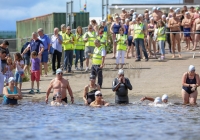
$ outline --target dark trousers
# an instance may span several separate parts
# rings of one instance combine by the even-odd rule
[[[170,33],[166,33],[166,40],[169,46],[169,50],[171,53],[171,44]],[[170,32],[170,29],[168,28],[165,29],[167,30],[165,31]]]
[[[139,47],[141,46],[142,48],[143,54],[144,52],[145,59],[148,59],[148,57],[145,47],[144,43],[144,39],[137,38],[134,40],[137,54],[137,59],[141,59],[140,55],[140,51]]]
[[[77,67],[78,60],[80,59],[80,67],[83,67],[83,60],[84,54],[84,50],[77,50],[76,48],[75,53],[76,57],[75,62],[75,67]]]
[[[71,70],[73,59],[73,50],[65,50],[65,54],[64,63],[64,70],[67,70],[68,67],[68,72],[71,72]]]
[[[60,68],[61,59],[62,55],[62,52],[60,52],[56,50],[54,50],[54,53],[52,55],[52,68],[53,72],[56,72],[55,63],[56,65],[56,58],[57,60],[57,69]]]
[[[98,83],[100,86],[101,88],[102,86],[103,81],[102,68],[101,70],[100,65],[92,65],[91,70],[91,75],[99,76],[98,77]]]

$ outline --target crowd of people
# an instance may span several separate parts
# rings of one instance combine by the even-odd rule
[[[129,103],[128,94],[128,90],[132,90],[132,86],[128,78],[124,78],[124,72],[123,67],[125,63],[125,58],[128,59],[134,57],[136,62],[142,60],[144,55],[145,61],[149,61],[149,58],[153,58],[161,60],[166,59],[165,47],[167,41],[169,48],[169,53],[171,53],[173,59],[175,56],[176,45],[178,52],[178,57],[181,58],[181,42],[186,41],[186,48],[189,52],[192,43],[192,50],[195,51],[200,38],[200,6],[187,8],[185,5],[182,9],[170,7],[168,14],[164,12],[158,7],[154,7],[150,12],[147,8],[143,14],[139,14],[132,9],[128,12],[123,8],[121,14],[115,13],[107,22],[103,19],[99,26],[95,20],[91,20],[91,24],[88,25],[88,29],[84,34],[82,27],[78,26],[74,35],[71,31],[71,27],[64,24],[60,26],[61,32],[56,26],[54,29],[54,34],[50,37],[45,34],[43,29],[39,28],[37,32],[33,32],[31,40],[23,45],[20,53],[15,53],[12,60],[8,48],[9,44],[8,41],[4,41],[0,46],[1,62],[1,71],[0,80],[2,80],[6,83],[6,87],[1,86],[5,97],[5,104],[9,102],[9,99],[16,100],[21,99],[22,79],[26,73],[30,74],[31,80],[31,87],[30,94],[34,94],[34,81],[36,81],[37,85],[36,93],[40,93],[40,85],[39,81],[41,76],[47,76],[48,72],[48,64],[49,54],[51,54],[52,61],[52,74],[57,76],[51,81],[47,91],[46,100],[47,103],[50,92],[53,88],[53,98],[52,105],[59,105],[63,102],[67,103],[67,94],[66,90],[68,90],[72,104],[74,101],[73,93],[68,81],[62,77],[63,73],[74,73],[72,66],[75,53],[74,70],[87,72],[91,71],[90,79],[91,83],[85,87],[83,98],[85,104],[93,106],[103,105],[107,106],[109,104],[104,101],[100,89],[102,88],[103,80],[103,76],[102,72],[105,64],[108,45],[109,42],[112,42],[112,47],[113,59],[116,59],[116,65],[115,69],[119,69],[118,73],[118,77],[114,79],[112,90],[115,92],[116,96],[115,102],[119,104],[125,103],[125,104]],[[196,99],[197,93],[196,89],[199,85],[199,76],[189,68],[189,72],[184,74],[183,83],[183,91],[182,91],[184,103],[189,103],[188,98],[194,97],[194,101],[192,103],[196,104]],[[61,66],[62,54],[64,51],[64,63],[62,68]],[[154,99],[149,97],[145,97],[140,100],[149,100],[154,101]],[[42,64],[44,67],[44,75],[42,75]],[[89,66],[90,59],[92,62],[92,66]],[[98,76],[98,84],[95,83]],[[85,69],[83,64],[85,59]],[[11,101],[12,104],[17,101]],[[110,34],[112,38],[108,38]],[[158,54],[162,55],[158,58]],[[151,46],[153,46],[153,52],[151,47]],[[13,72],[15,68],[15,74]],[[191,84],[191,79],[193,79]]]

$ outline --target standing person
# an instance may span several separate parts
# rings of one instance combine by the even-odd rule
[[[85,53],[86,63],[86,67],[85,72],[88,72],[89,70],[89,62],[90,54],[93,54],[95,46],[95,43],[94,42],[96,38],[96,34],[94,30],[93,31],[93,27],[92,25],[88,25],[88,30],[84,35],[83,37],[85,42]]]
[[[65,56],[64,57],[64,69],[66,73],[73,73],[72,69],[71,71],[73,59],[74,42],[75,41],[74,36],[71,31],[71,27],[69,25],[66,29],[66,33],[64,37],[63,35],[63,43],[62,43],[64,47]]]
[[[130,25],[128,33],[129,37],[128,35],[128,46],[126,58],[128,59],[132,57],[134,57],[134,48],[135,44],[133,40],[134,40],[133,36],[134,30],[135,19],[133,19]],[[129,57],[129,53],[131,52],[131,57]]]
[[[153,55],[151,51],[151,43],[153,45],[153,49],[155,58],[157,58],[156,55],[156,40],[153,39],[154,33],[154,29],[155,31],[156,26],[154,22],[153,17],[150,18],[150,23],[148,25],[148,37],[147,35],[148,43],[148,48],[149,56],[147,57],[151,57],[151,55]]]
[[[173,13],[174,13],[173,7],[170,7],[170,12],[168,13],[168,17],[169,19],[173,17]]]
[[[99,76],[98,77],[98,83],[100,87],[101,88],[102,88],[103,78],[103,70],[105,58],[106,52],[104,46],[101,45],[100,40],[96,39],[95,42],[95,46],[96,46],[94,50],[92,61],[91,75]]]
[[[122,69],[121,68],[118,72],[118,77],[114,79],[113,83],[112,84],[112,91],[116,92],[115,93],[115,103],[118,104],[128,104],[129,102],[128,94],[128,90],[132,90],[132,86],[128,78],[124,77],[124,70]]]
[[[156,23],[160,20],[161,20],[162,13],[161,15],[160,11],[158,11],[156,7],[153,7],[152,12],[153,12],[152,15],[155,23]]]
[[[16,105],[18,104],[18,100],[22,99],[22,96],[21,91],[18,87],[14,85],[15,83],[15,79],[12,77],[11,76],[8,80],[8,84],[9,82],[8,86],[4,87],[3,90],[3,95],[4,93],[3,100],[3,105]]]
[[[161,21],[159,21],[158,24],[158,28],[157,37],[158,43],[160,48],[161,56],[160,60],[164,60],[165,58],[165,50],[164,46],[166,38],[165,31],[165,24]]]
[[[139,18],[136,18],[136,24],[134,26],[134,40],[136,48],[137,56],[136,62],[137,61],[141,61],[140,53],[140,49],[139,46],[143,47],[142,48],[142,52],[143,51],[145,57],[145,61],[148,61],[148,56],[145,48],[144,41],[145,32],[144,25],[145,24],[141,23]]]
[[[198,94],[197,87],[199,87],[200,83],[199,76],[200,75],[195,72],[195,67],[192,65],[189,66],[189,71],[184,73],[182,79],[182,87],[183,85],[182,89],[181,94],[182,92],[183,103],[185,104],[189,104],[189,103],[193,105],[196,105],[197,96]]]
[[[109,106],[109,102],[108,104],[106,101],[104,101],[102,97],[103,97],[102,93],[100,91],[96,91],[95,94],[95,99],[90,105],[90,106],[95,107]]]
[[[41,67],[40,62],[40,60],[37,56],[37,54],[34,50],[31,54],[31,91],[28,93],[33,94],[34,94],[34,81],[36,81],[37,85],[37,92],[35,92],[40,94],[39,86],[40,76],[40,65]]]
[[[8,87],[8,80],[9,78],[14,76],[12,70],[15,68],[13,62],[12,63],[12,59],[13,58],[9,57],[7,59],[7,65],[5,67],[5,73],[4,71],[6,78],[6,84]]]
[[[132,21],[133,20],[132,16],[133,17],[134,10],[132,9],[130,9],[129,16],[129,21]]]
[[[14,74],[15,82],[15,86],[18,86],[19,83],[19,87],[18,87],[21,92],[22,83],[22,79],[24,75],[24,69],[23,71],[24,63],[23,59],[20,53],[15,53],[14,58],[14,64],[16,68],[15,75]]]
[[[52,55],[52,67],[53,75],[57,74],[56,73],[56,65],[55,67],[56,63],[56,59],[57,61],[57,69],[61,67],[60,66],[62,55],[62,47],[63,39],[61,35],[59,34],[59,30],[58,28],[54,28],[54,35],[51,36],[51,40],[52,52],[51,51]]]
[[[2,55],[5,54],[6,56],[6,52],[5,51],[0,49],[0,94],[4,93],[3,92],[4,84],[4,76],[2,72],[2,63],[1,58],[2,60]]]
[[[183,19],[185,18],[185,13],[187,13],[183,10],[181,10],[181,13],[182,15],[180,19],[182,24]],[[181,30],[181,39],[182,41],[180,42],[184,43],[183,38],[183,27],[181,23],[181,28],[180,26]]]
[[[88,105],[95,100],[95,93],[97,90],[100,91],[100,87],[97,83],[96,85],[96,76],[94,75],[90,75],[90,84],[86,85],[84,89],[83,99],[85,103],[85,105]]]
[[[119,30],[119,34],[116,35],[116,41],[115,41],[117,44],[117,52],[116,65],[115,69],[118,69],[119,63],[120,65],[119,61],[120,57],[121,57],[121,70],[123,67],[124,63],[124,59],[127,47],[127,35],[124,34],[124,32],[123,28],[120,28]]]
[[[125,19],[124,30],[125,28],[124,33],[126,35],[128,35],[129,27],[129,19]]]
[[[47,76],[48,68],[47,61],[48,63],[48,56],[50,49],[50,41],[49,37],[45,34],[44,33],[42,28],[40,28],[37,30],[39,37],[38,35],[39,40],[41,40],[44,46],[44,50],[41,57],[41,64],[40,69],[41,67],[40,72],[41,76],[42,74],[42,65],[44,65],[44,74],[45,78]]]
[[[120,22],[119,16],[115,16],[115,22],[112,23],[110,27],[110,31],[112,35],[113,45],[113,57],[111,58],[115,59],[116,57],[116,46],[117,44],[113,41],[116,40],[116,34],[119,34],[119,30],[121,27],[124,28],[123,24],[121,23]]]
[[[169,48],[169,53],[172,53],[171,48],[171,42],[170,35],[169,31],[170,33],[170,28],[168,26],[169,19],[170,18],[166,17],[166,23],[163,19],[164,24],[165,22],[166,29],[166,33],[167,31],[166,36],[166,40],[168,44]]]
[[[104,34],[104,27],[102,26],[100,26],[98,31],[98,35],[96,39],[100,40],[101,44],[104,48],[105,49],[106,49],[107,41],[107,35]]]
[[[1,60],[2,65],[2,69],[3,71],[6,65],[7,56],[8,58],[10,56],[9,49],[8,50],[9,42],[5,40],[4,40],[2,44],[0,44],[0,50],[2,50],[6,52],[6,53],[5,57],[2,57]]]
[[[68,92],[71,97],[71,103],[74,103],[74,99],[72,90],[69,84],[69,81],[63,78],[63,74],[62,69],[57,69],[56,72],[56,78],[55,78],[51,81],[49,86],[47,90],[46,97],[45,101],[46,101],[47,104],[48,102],[48,98],[52,88],[53,90],[53,100],[56,100],[56,96],[58,93],[61,94],[62,100],[63,101],[67,103],[68,102],[67,99],[67,94],[66,90],[68,90]]]
[[[41,61],[41,57],[44,50],[44,47],[42,41],[38,39],[37,33],[35,32],[33,32],[32,35],[32,39],[30,43],[26,49],[25,49],[21,55],[23,56],[24,54],[30,50],[30,53],[34,51],[36,51],[37,54]]]
[[[125,19],[127,18],[127,13],[125,9],[123,7],[122,9],[122,13],[120,14],[120,18],[122,21],[122,23],[125,23]]]
[[[24,67],[24,72],[27,71],[28,76],[30,72],[29,64],[30,66],[30,50],[28,51],[23,55],[24,63],[25,64]],[[27,48],[30,43],[29,41],[25,43],[21,49],[21,55],[26,48]]]
[[[85,43],[83,39],[84,39],[83,36],[83,30],[81,26],[79,26],[76,28],[75,43],[75,52],[76,56],[75,63],[75,68],[76,70],[81,70],[82,72],[83,68],[83,63],[84,53],[85,47]],[[77,63],[78,65],[78,61],[80,58],[80,69],[79,69]]]
[[[185,17],[182,22],[182,23],[184,34],[185,39],[186,43],[186,49],[189,50],[190,50],[190,38],[191,26],[192,22],[190,17],[189,12],[187,12],[185,13]]]
[[[6,65],[2,63],[4,63],[4,60],[8,60],[6,58],[6,51],[4,50],[0,50],[1,54],[0,52],[1,56],[0,54],[1,61],[0,64],[1,62],[0,73],[2,72],[4,75],[5,67]],[[4,65],[5,65],[5,66],[1,66]]]
[[[193,51],[195,51],[198,43],[200,39],[200,17],[196,19],[194,23],[193,30],[195,32],[195,36],[194,45]],[[199,12],[199,14],[200,14],[200,13]]]
[[[92,25],[95,32],[98,33],[98,28],[99,28],[97,23],[96,20],[92,19],[94,20],[91,20],[91,25]]]
[[[180,24],[180,19],[176,17],[176,13],[174,11],[173,16],[173,17],[169,19],[168,26],[170,28],[170,32],[173,32],[171,33],[170,34],[172,46],[172,54],[173,52],[172,58],[175,58],[175,47],[177,43],[178,48],[179,58],[181,58],[181,53],[180,55],[181,50],[180,41],[180,32],[179,34],[180,30],[180,28],[181,22]]]

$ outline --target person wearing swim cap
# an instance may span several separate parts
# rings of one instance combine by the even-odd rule
[[[67,103],[62,100],[62,98],[61,93],[57,93],[55,97],[56,99],[51,102],[51,106],[58,106],[67,105]]]
[[[118,104],[128,104],[129,102],[128,94],[128,90],[132,90],[132,86],[128,78],[124,77],[124,70],[122,69],[121,68],[118,72],[118,77],[113,80],[112,87],[112,91],[115,92],[115,103]]]
[[[156,97],[154,101],[154,104],[161,104],[162,102],[160,97]]]
[[[182,92],[181,90],[183,100],[183,104],[189,104],[196,105],[197,95],[198,95],[197,86],[198,88],[200,83],[199,76],[200,75],[195,72],[195,67],[192,65],[189,66],[189,71],[184,73],[182,77]]]
[[[109,106],[109,102],[108,104],[106,101],[104,101],[102,97],[104,96],[102,95],[101,91],[96,91],[95,94],[95,101],[93,101],[90,105],[90,106],[95,107]]]
[[[158,97],[154,98],[150,97],[145,97],[147,96],[144,97],[140,99],[141,101],[148,100],[154,102],[158,102],[155,100],[158,100]],[[162,101],[160,97],[159,97],[161,101],[161,102],[166,103],[168,102],[168,95],[166,94],[165,93],[162,97]]]
[[[6,105],[16,105],[18,104],[18,100],[21,100],[22,99],[22,95],[21,92],[17,86],[14,86],[15,81],[14,77],[10,77],[8,80],[8,86],[4,87],[3,90],[3,95],[4,93],[3,99],[3,103],[1,104]]]
[[[97,90],[100,91],[100,87],[97,83],[96,85],[96,76],[94,75],[90,75],[90,79],[89,77],[90,81],[90,84],[86,85],[84,89],[83,99],[85,103],[85,105],[88,105],[95,100],[95,93]]]
[[[68,92],[71,97],[71,103],[75,102],[74,101],[73,93],[71,88],[69,84],[69,81],[63,78],[63,73],[62,68],[61,70],[60,68],[56,70],[56,78],[55,78],[51,81],[46,93],[46,103],[48,103],[48,98],[52,88],[53,90],[53,100],[56,100],[56,97],[57,93],[61,93],[62,99],[63,102],[64,100],[67,104],[68,101],[67,100],[67,91],[65,90],[68,90]]]

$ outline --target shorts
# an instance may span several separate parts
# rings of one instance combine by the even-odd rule
[[[128,46],[131,46],[133,44],[134,47],[135,45],[135,43],[133,41],[133,36],[129,36],[128,39]]]
[[[31,71],[31,81],[40,81],[40,70],[36,71]]]
[[[190,32],[190,28],[183,28],[184,36],[185,37],[190,37],[190,33],[187,32]]]
[[[22,83],[22,79],[21,75],[25,73],[22,71],[16,71],[14,76],[16,84],[17,83]]]
[[[67,102],[67,97],[66,97],[61,100],[67,103],[68,101]],[[53,100],[56,100],[56,97],[54,95]]]
[[[184,30],[183,26],[180,26],[181,31],[185,31]]]
[[[43,63],[47,63],[48,61],[48,50],[44,50],[42,54],[41,62]]]
[[[30,65],[30,56],[25,56],[23,57],[24,61],[24,65]]]
[[[89,46],[85,47],[85,58],[90,58],[90,55],[87,53],[89,53],[93,54],[94,50],[95,47],[94,47]]]

